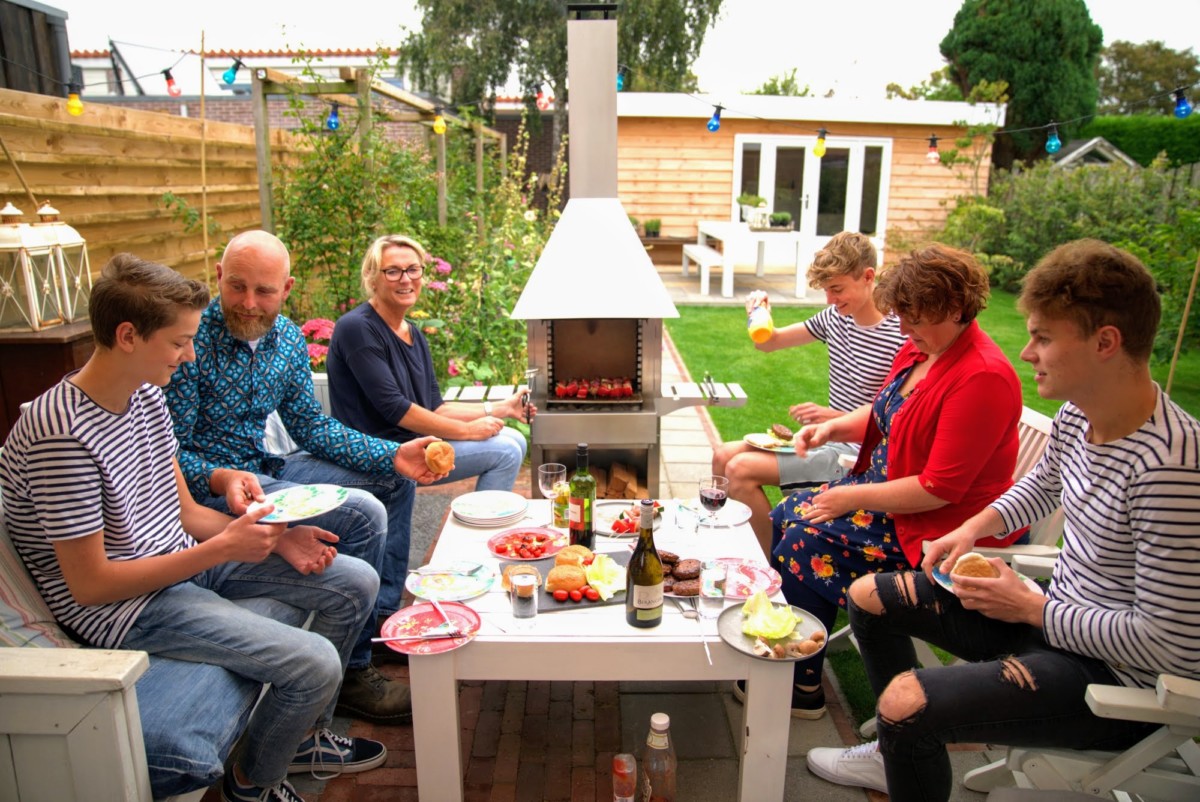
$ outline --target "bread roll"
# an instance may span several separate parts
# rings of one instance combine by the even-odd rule
[[[546,590],[551,593],[560,589],[568,591],[581,589],[587,583],[586,574],[582,568],[574,565],[558,565],[551,569],[546,578]]]
[[[537,568],[531,565],[516,563],[505,567],[502,574],[502,586],[505,591],[511,590],[511,577],[516,575],[525,574],[531,574],[537,578],[537,585],[541,585],[541,575]]]
[[[454,468],[455,453],[453,447],[446,441],[433,441],[425,449],[425,458],[427,466],[434,474],[449,474]]]
[[[578,544],[574,544],[566,547],[559,551],[555,559],[555,565],[559,566],[568,565],[582,567],[588,559],[593,556],[593,552],[586,547]]]
[[[960,576],[990,578],[1000,577],[999,571],[984,557],[980,554],[975,552],[969,552],[958,559],[951,572],[951,576]]]

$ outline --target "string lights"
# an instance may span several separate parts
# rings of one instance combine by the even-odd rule
[[[930,135],[929,140],[929,148],[925,158],[928,163],[934,165],[939,164],[941,160],[940,154],[938,150],[938,137],[935,135]]]
[[[822,127],[817,130],[817,137],[816,142],[812,150],[813,155],[817,158],[822,158],[826,153],[826,137],[828,133],[827,129]]]
[[[1048,127],[1048,133],[1045,145],[1046,152],[1053,155],[1061,150],[1062,144],[1058,131],[1056,123],[1051,122]]]
[[[235,56],[233,64],[223,73],[222,78],[223,82],[227,85],[233,85],[236,80],[237,74],[243,63],[241,59]]]
[[[340,128],[341,122],[339,112],[339,104],[336,100],[332,102],[331,110],[325,121],[326,128],[331,131],[336,131]]]
[[[73,82],[68,85],[68,99],[66,105],[67,112],[72,116],[78,117],[82,115],[84,111],[84,105],[80,98],[81,87],[79,83]]]
[[[618,64],[618,68],[616,76],[616,91],[620,92],[624,90],[626,83],[626,75],[630,69],[624,65]]]
[[[706,125],[708,131],[714,133],[718,131],[720,127],[721,113],[724,107],[719,104],[715,105],[713,113]]]
[[[539,87],[535,98],[535,105],[540,111],[544,111],[548,109],[550,105],[550,100],[541,87]]]
[[[438,107],[434,111],[435,115],[432,125],[432,129],[434,134],[439,136],[444,135],[447,129],[447,125],[441,109],[442,108]]]
[[[1184,88],[1180,88],[1172,91],[1172,97],[1175,101],[1174,112],[1174,116],[1179,119],[1183,119],[1189,116],[1193,110],[1193,106],[1187,99]]]

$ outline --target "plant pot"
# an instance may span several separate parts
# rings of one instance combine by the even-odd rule
[[[660,231],[646,231],[644,235],[648,238],[656,238],[660,236]]]

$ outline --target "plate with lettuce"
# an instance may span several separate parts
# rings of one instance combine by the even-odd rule
[[[807,659],[820,652],[826,645],[827,633],[822,623],[813,615],[795,606],[772,603],[766,593],[760,591],[741,604],[728,607],[719,616],[717,626],[721,639],[734,649],[759,659],[778,661],[797,661]]]

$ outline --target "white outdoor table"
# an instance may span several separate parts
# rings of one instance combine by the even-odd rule
[[[747,223],[727,221],[699,221],[698,226],[698,244],[707,246],[707,238],[724,242],[721,287],[721,296],[728,298],[733,297],[734,267],[733,253],[737,243],[749,240],[756,242],[757,246],[756,277],[764,277],[765,248],[767,241],[791,241],[796,251],[796,265],[798,278],[800,269],[800,233],[793,230],[752,230]],[[802,297],[801,286],[797,278],[797,297]]]
[[[668,599],[661,626],[644,631],[626,624],[623,604],[599,606],[582,603],[570,611],[540,612],[529,630],[515,629],[508,598],[497,580],[492,591],[465,602],[479,613],[483,623],[475,639],[459,649],[436,655],[411,656],[410,666],[419,797],[424,800],[459,802],[463,799],[458,680],[613,681],[691,680],[696,681],[747,679],[738,798],[743,801],[783,798],[789,733],[792,663],[758,660],[728,647],[716,633],[716,619],[702,619],[714,665],[707,664],[697,620],[685,619]],[[666,520],[656,535],[656,545],[684,556],[703,560],[720,557],[740,557],[767,564],[750,525],[683,532],[672,525],[674,502],[667,502]],[[476,528],[462,525],[451,514],[439,537],[431,562],[444,565],[454,560],[470,560],[496,567],[499,562],[485,547],[488,539],[508,527]],[[596,552],[631,550],[632,540],[597,536]],[[531,500],[529,525],[540,525],[551,517],[548,500]]]

